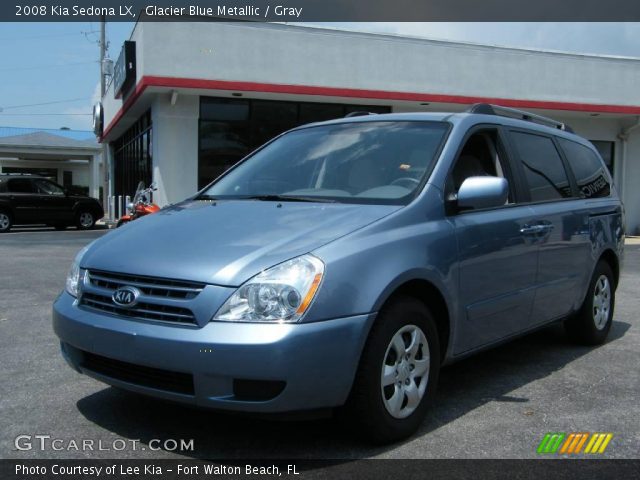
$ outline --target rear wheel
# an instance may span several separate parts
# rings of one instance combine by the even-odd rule
[[[597,265],[592,276],[587,294],[580,311],[565,322],[565,327],[571,338],[579,343],[587,345],[596,345],[604,343],[611,327],[615,301],[615,279],[611,268],[607,262],[601,260]]]
[[[421,302],[410,297],[400,297],[393,300],[381,311],[371,332],[363,353],[356,379],[347,406],[347,411],[360,433],[367,439],[377,443],[388,443],[408,437],[418,429],[434,396],[440,367],[440,354],[438,336],[434,320],[428,308]]]
[[[95,217],[92,212],[86,210],[82,210],[78,213],[77,220],[77,225],[78,229],[83,230],[87,230],[93,228],[95,224]]]
[[[10,215],[8,212],[0,210],[0,233],[4,233],[9,231],[12,225],[12,220]]]

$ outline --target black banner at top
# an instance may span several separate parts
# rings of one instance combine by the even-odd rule
[[[420,22],[512,22],[605,22],[640,22],[640,2],[635,0],[385,0],[165,0],[16,0],[0,2],[0,21],[7,22],[55,21],[59,22],[80,21],[99,21],[103,15],[106,21],[190,21],[241,20],[283,22],[373,22],[401,22],[405,21]]]

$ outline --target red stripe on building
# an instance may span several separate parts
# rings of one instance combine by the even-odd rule
[[[464,104],[485,103],[497,104],[508,107],[571,111],[598,113],[610,113],[636,115],[640,115],[640,106],[613,105],[550,101],[527,100],[492,97],[483,97],[391,91],[282,84],[185,78],[152,76],[143,76],[133,92],[127,99],[104,131],[103,138],[107,136],[110,131],[147,87],[154,86],[172,88],[185,88],[209,90],[227,90],[243,92],[253,92],[327,96],[349,98],[359,98],[377,100],[390,100],[419,102]]]

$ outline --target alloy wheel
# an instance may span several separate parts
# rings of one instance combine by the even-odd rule
[[[5,213],[0,212],[0,230],[5,230],[9,228],[10,226],[10,220],[9,216]]]
[[[397,331],[392,338],[386,350],[381,371],[381,392],[384,405],[389,414],[395,418],[406,418],[416,410],[425,394],[429,375],[430,359],[429,348],[425,333],[416,325],[406,325]]]
[[[79,221],[80,225],[84,228],[88,228],[92,226],[93,224],[93,216],[91,213],[87,212],[83,212],[80,214]]]
[[[598,330],[604,329],[608,321],[611,305],[611,288],[609,280],[606,275],[601,275],[596,282],[593,295],[593,318],[595,326]]]

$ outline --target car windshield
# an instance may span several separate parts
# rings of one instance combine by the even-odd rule
[[[200,193],[199,198],[218,199],[246,199],[292,201],[329,201],[355,203],[403,204],[408,202],[417,191],[433,162],[448,129],[447,123],[428,121],[369,121],[315,126],[292,131],[278,138],[242,162]]]

